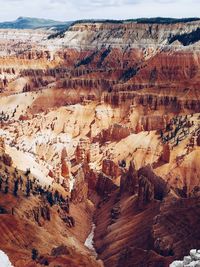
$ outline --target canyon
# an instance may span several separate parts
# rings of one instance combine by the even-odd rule
[[[0,250],[7,254],[13,267],[37,267],[41,266],[60,267],[167,267],[189,254],[191,249],[200,249],[200,165],[200,96],[199,92],[200,80],[200,38],[198,33],[200,28],[200,20],[162,22],[156,21],[117,21],[98,22],[92,21],[77,21],[60,30],[55,28],[23,29],[0,29],[0,226]]]

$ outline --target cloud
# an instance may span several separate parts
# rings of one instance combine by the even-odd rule
[[[145,17],[154,17],[158,16],[169,17],[198,17],[200,8],[200,0],[34,0],[30,1],[26,0],[0,0],[0,21],[9,20],[13,20],[20,16],[42,17],[60,20],[70,20],[96,18],[101,19],[99,18],[118,19]]]

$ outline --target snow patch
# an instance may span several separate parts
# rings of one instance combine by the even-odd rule
[[[0,250],[0,266],[3,267],[14,267],[11,263],[8,257],[4,252]]]
[[[70,175],[69,184],[70,189],[69,187],[69,189],[71,193],[74,187],[75,181],[75,179],[73,175]]]
[[[190,249],[190,254],[189,256],[185,256],[183,260],[184,261],[174,261],[171,265],[170,263],[170,267],[199,267],[200,265],[200,250],[192,249],[191,251]]]
[[[93,241],[94,237],[94,233],[96,226],[93,222],[91,231],[86,240],[84,244],[86,247],[92,251],[95,257],[97,257],[97,255],[96,251],[94,247],[94,239]]]

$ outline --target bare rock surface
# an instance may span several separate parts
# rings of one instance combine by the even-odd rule
[[[182,259],[191,249],[200,247],[199,219],[200,173],[200,96],[198,92],[200,84],[200,59],[198,31],[200,22],[196,21],[163,24],[149,23],[76,22],[61,34],[53,29],[17,30],[0,30],[0,231],[1,241],[0,246],[15,267],[63,266],[76,267],[125,267],[168,267],[173,261]],[[189,256],[171,266],[198,266],[199,251],[192,251]]]

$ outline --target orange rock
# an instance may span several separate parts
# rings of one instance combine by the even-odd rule
[[[161,160],[165,163],[169,163],[170,161],[170,148],[169,144],[164,144],[163,147],[162,155],[161,156]]]
[[[112,178],[116,178],[120,175],[121,171],[118,164],[117,164],[112,160],[108,159],[104,159],[102,165],[102,172],[106,175]]]

